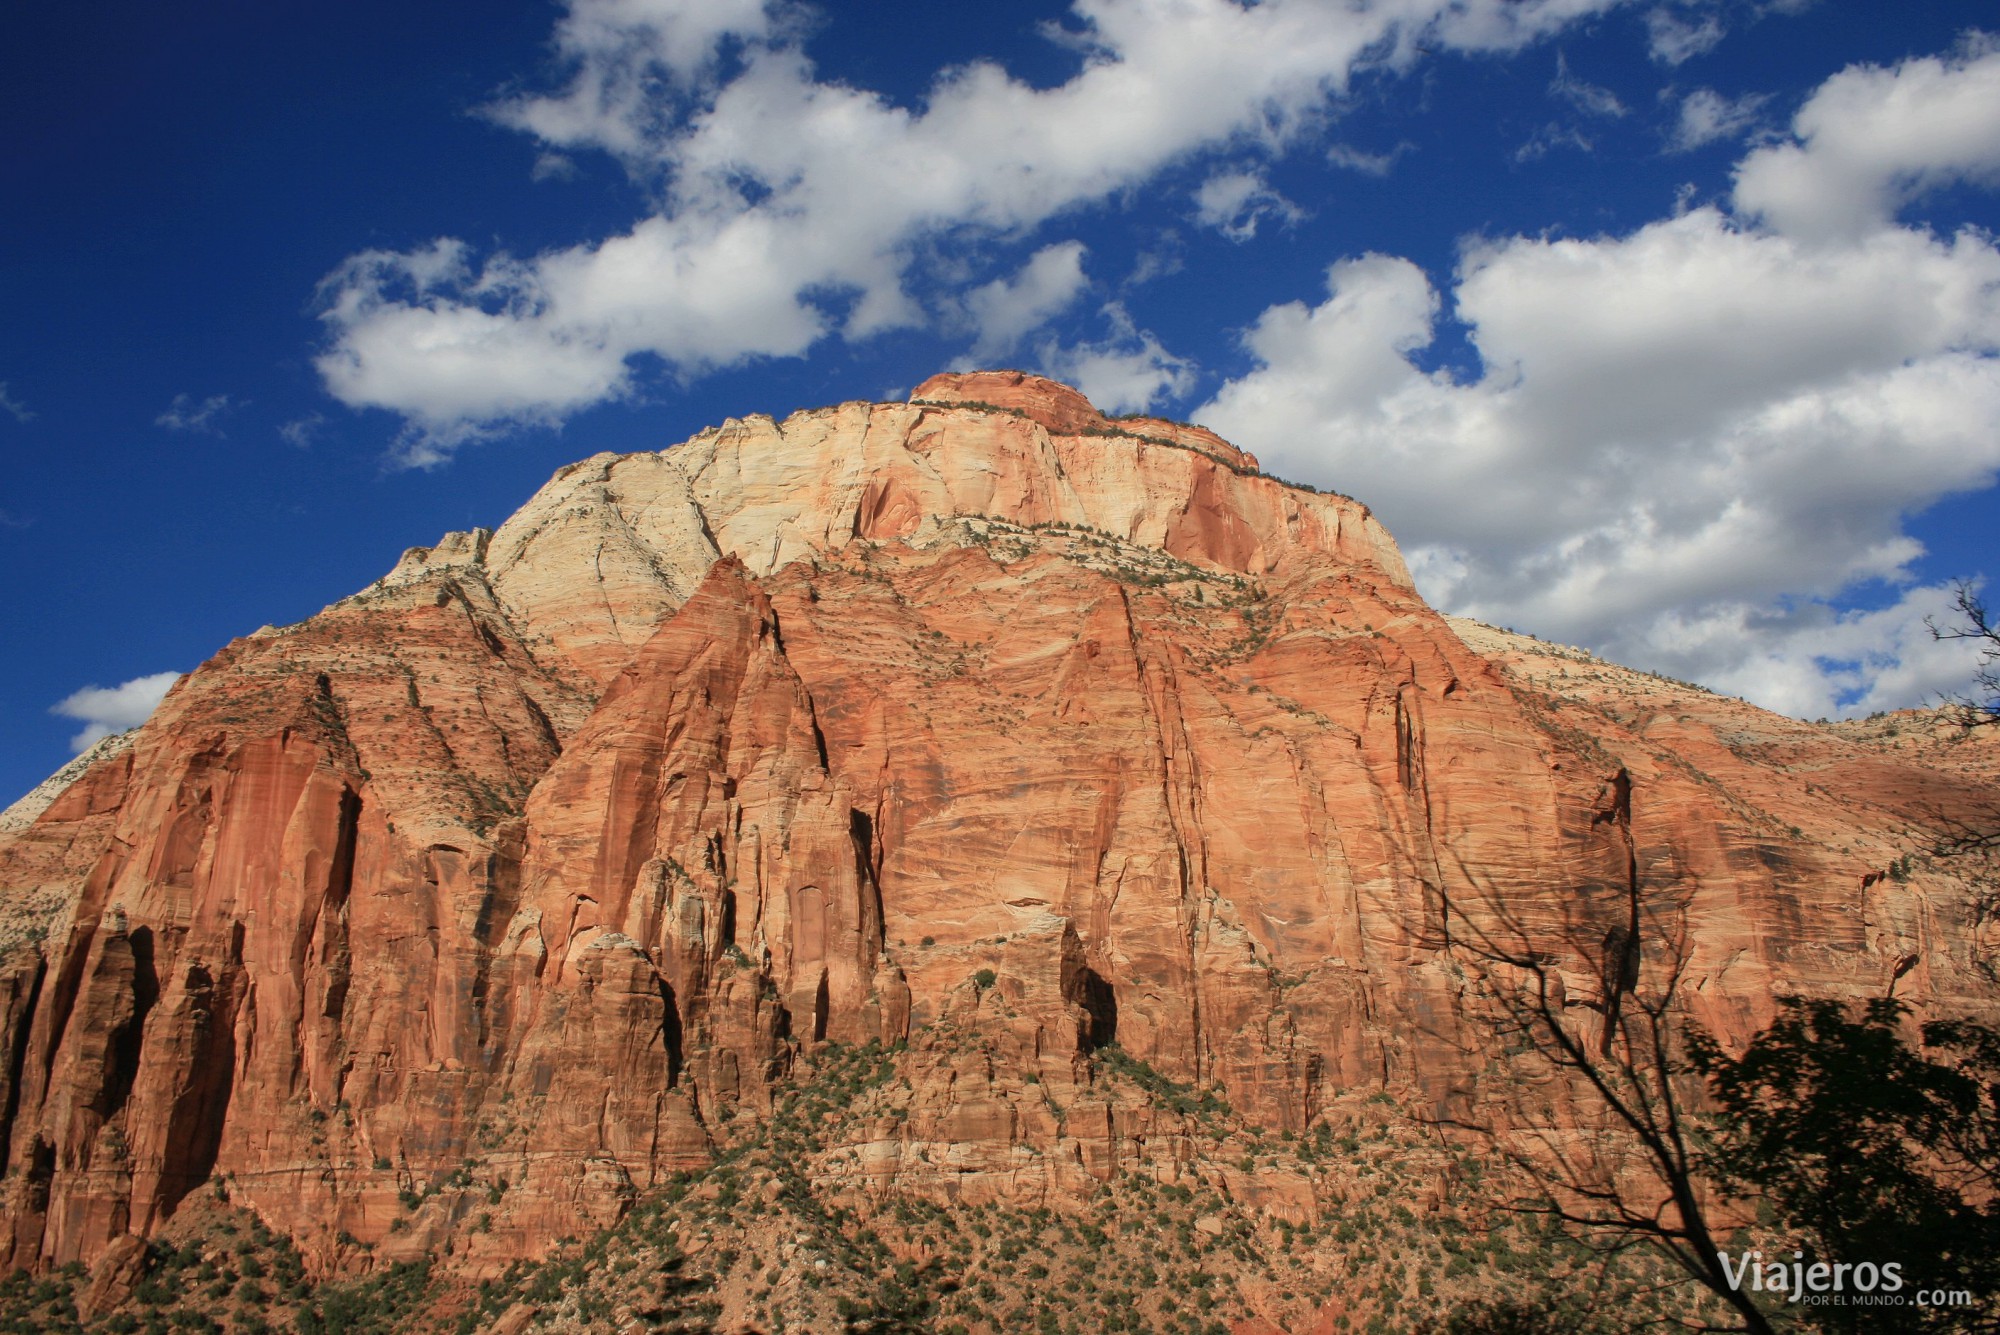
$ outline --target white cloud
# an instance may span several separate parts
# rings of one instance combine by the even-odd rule
[[[1577,78],[1569,68],[1565,53],[1558,51],[1557,56],[1557,73],[1549,88],[1551,95],[1562,98],[1586,114],[1602,118],[1619,118],[1627,115],[1627,109],[1619,98],[1609,89]]]
[[[1899,209],[1930,190],[1958,182],[1992,185],[2000,180],[2000,47],[1991,38],[1975,36],[1950,56],[1912,59],[1893,67],[1854,66],[1826,81],[1799,111],[1792,124],[1794,141],[1758,149],[1738,165],[1733,203],[1740,214],[1760,217],[1775,229],[1797,236],[1833,240],[1857,237],[1887,223]]]
[[[1371,154],[1350,145],[1337,144],[1326,150],[1326,160],[1332,165],[1374,176],[1386,176],[1398,158],[1411,149],[1413,145],[1403,141],[1387,153]]]
[[[487,109],[496,120],[526,131],[560,148],[599,148],[625,158],[646,158],[678,108],[677,96],[710,72],[727,42],[756,41],[773,35],[781,20],[763,0],[571,0],[554,38],[558,55],[571,72],[571,84],[562,94],[508,98]],[[538,161],[538,176],[550,174]]]
[[[1947,239],[1891,226],[1833,247],[1743,225],[1707,207],[1618,236],[1588,240],[1515,237],[1468,248],[1450,295],[1485,367],[1471,383],[1418,370],[1408,355],[1431,344],[1441,301],[1424,274],[1405,260],[1375,255],[1333,266],[1325,302],[1271,307],[1245,337],[1258,367],[1228,385],[1197,415],[1279,472],[1365,496],[1405,544],[1427,595],[1446,608],[1594,646],[1614,658],[1741,689],[1764,703],[1811,713],[1914,702],[1950,673],[1911,630],[1936,603],[1935,591],[1913,590],[1884,612],[1837,618],[1826,601],[1871,580],[1903,586],[1920,551],[1902,521],[1944,496],[1991,485],[2000,460],[2000,252],[1980,234]]]
[[[538,155],[530,173],[531,180],[538,182],[553,180],[566,180],[575,178],[579,170],[571,157],[555,151],[544,151]]]
[[[15,418],[16,422],[25,423],[35,418],[35,413],[10,396],[8,382],[0,381],[0,409]]]
[[[296,448],[303,449],[309,448],[324,425],[325,419],[322,414],[315,412],[284,423],[277,429],[282,440]]]
[[[1682,100],[1675,129],[1669,140],[1669,152],[1688,152],[1721,140],[1738,138],[1755,126],[1767,96],[1750,94],[1731,99],[1709,88],[1699,88],[1688,93]]]
[[[1668,613],[1645,628],[1648,659],[1676,675],[1698,675],[1711,687],[1795,716],[1809,718],[1858,715],[1928,703],[1963,691],[1979,669],[1979,650],[1968,642],[1936,639],[1929,626],[1956,623],[1951,586],[1927,585],[1902,590],[1893,603],[1878,609],[1836,613],[1824,603],[1810,600],[1791,606],[1758,606],[1745,603],[1717,603],[1691,614]]]
[[[1078,388],[1098,409],[1110,414],[1146,411],[1164,400],[1184,396],[1193,388],[1195,367],[1191,361],[1168,352],[1151,332],[1137,329],[1126,310],[1116,303],[1106,306],[1103,313],[1112,325],[1112,336],[1100,342],[1065,346],[1051,339],[1039,348],[1040,367],[1045,374]]]
[[[1500,3],[1489,3],[1484,0],[1456,0],[1426,26],[1415,26],[1420,18],[1427,18],[1436,6],[1409,4],[1411,22],[1395,34],[1405,49],[1431,42],[1471,51],[1499,51],[1514,50],[1540,40],[1581,19],[1618,6],[1598,0],[1504,0]]]
[[[659,209],[622,235],[522,258],[499,254],[475,264],[462,243],[445,239],[409,252],[357,254],[328,279],[322,294],[330,345],[318,364],[328,389],[349,406],[389,408],[407,421],[406,462],[436,462],[465,440],[514,424],[559,421],[582,407],[630,392],[630,360],[652,353],[682,375],[762,357],[799,355],[829,333],[853,338],[936,319],[960,307],[932,292],[928,240],[943,238],[975,259],[985,239],[1017,239],[1066,211],[1100,203],[1198,152],[1282,145],[1315,121],[1363,65],[1406,66],[1426,45],[1499,50],[1529,42],[1617,0],[1263,0],[1074,0],[1072,42],[1083,51],[1082,69],[1063,84],[1037,89],[984,62],[943,71],[918,107],[897,106],[867,90],[821,81],[793,39],[783,9],[746,0],[573,0],[555,41],[569,80],[559,93],[506,100],[491,112],[558,151],[609,150],[659,198]]]
[[[1215,228],[1232,241],[1242,242],[1253,238],[1261,219],[1272,218],[1283,224],[1296,223],[1303,215],[1302,210],[1267,185],[1261,173],[1241,170],[1228,170],[1211,174],[1196,191],[1197,222]]]
[[[1160,234],[1156,242],[1139,253],[1131,271],[1123,281],[1123,287],[1132,288],[1154,280],[1181,272],[1185,266],[1182,240],[1177,231],[1169,229]]]
[[[1535,161],[1560,148],[1574,148],[1587,153],[1595,147],[1595,141],[1575,127],[1551,123],[1541,128],[1518,148],[1513,155],[1517,162]]]
[[[78,690],[51,708],[50,713],[86,723],[86,727],[71,738],[72,752],[79,754],[105,736],[135,727],[146,720],[182,674],[168,671],[132,679],[112,688],[91,686]]]
[[[1694,57],[1704,54],[1719,44],[1726,35],[1726,28],[1718,14],[1693,12],[1662,3],[1649,11],[1647,17],[1650,54],[1656,62],[1675,67]]]
[[[370,251],[353,257],[323,285],[328,300],[321,318],[341,332],[337,343],[316,364],[331,394],[353,407],[381,406],[402,413],[411,427],[403,445],[402,461],[415,467],[441,463],[455,447],[497,422],[553,422],[568,412],[624,393],[627,381],[623,357],[605,355],[602,331],[568,329],[548,315],[553,298],[542,274],[498,256],[476,280],[465,265],[463,244],[441,239],[427,249],[405,253]],[[551,256],[543,268],[559,273],[565,256]]]
[[[170,430],[222,436],[221,422],[236,406],[227,394],[210,396],[197,402],[191,395],[184,393],[176,395],[170,406],[155,418],[155,424]]]
[[[978,333],[971,357],[978,363],[1008,353],[1023,337],[1069,306],[1088,283],[1081,266],[1085,248],[1080,242],[1070,241],[1041,248],[1012,278],[998,279],[968,293],[965,300],[966,315]]]
[[[1769,14],[1798,14],[1812,7],[1818,0],[1664,0],[1649,10],[1646,16],[1650,54],[1655,62],[1673,67],[1713,50],[1729,34],[1731,22],[1753,23]]]

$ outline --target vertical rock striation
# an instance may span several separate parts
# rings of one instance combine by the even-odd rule
[[[1269,1127],[1303,1132],[1334,1093],[1379,1086],[1439,1099],[1465,1071],[1453,934],[1517,926],[1564,946],[1626,917],[1634,884],[1681,959],[1696,1016],[1728,1034],[1762,1023],[1776,990],[1899,995],[1948,1009],[1992,1009],[1992,940],[1944,872],[1884,879],[1907,825],[1993,801],[1992,759],[1898,751],[1437,615],[1420,600],[1391,539],[1359,502],[1283,484],[1206,430],[1147,419],[1107,419],[1067,387],[1010,372],[933,378],[910,400],[730,422],[660,454],[600,455],[564,469],[496,533],[455,534],[305,623],[237,640],[177,687],[149,723],[0,833],[0,1174],[12,1264],[82,1261],[158,1226],[213,1177],[328,1267],[455,1244],[482,1265],[612,1220],[661,1175],[705,1161],[734,1118],[760,1117],[802,1045],[909,1041],[914,1112],[855,1148],[858,1178],[1019,1200],[1079,1192],[1134,1155],[1173,1153],[1170,1124],[1051,1115],[1093,1077],[1088,1053],[1109,1042]],[[508,1186],[477,1232],[452,1184],[470,1171]]]

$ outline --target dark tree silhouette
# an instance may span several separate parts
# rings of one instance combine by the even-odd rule
[[[1767,1332],[1803,1324],[1831,1331],[2000,1332],[2000,1033],[1964,1022],[1937,1022],[1922,1028],[1929,1055],[1904,1043],[1905,1008],[1885,997],[1851,1021],[1838,1003],[1785,1000],[1775,1020],[1734,1058],[1688,1021],[1677,997],[1688,944],[1674,886],[1642,886],[1631,832],[1632,782],[1621,770],[1593,822],[1621,840],[1628,874],[1621,896],[1579,892],[1560,923],[1530,922],[1499,895],[1451,908],[1446,941],[1466,980],[1467,1053],[1503,1051],[1502,1095],[1462,1089],[1461,1113],[1437,1121],[1484,1134],[1526,1187],[1507,1206],[1553,1220],[1581,1244],[1607,1254],[1643,1247],[1664,1256],[1710,1295],[1725,1327],[1691,1311],[1681,1323],[1695,1329]],[[1904,1259],[1914,1281],[1971,1292],[1971,1306],[1799,1307],[1739,1285],[1722,1253],[1737,1225],[1760,1216],[1775,1237],[1797,1238],[1830,1263]],[[2000,723],[2000,630],[1970,584],[1959,585],[1954,603],[1960,622],[1933,635],[1982,642],[1976,694],[1948,702],[1967,733]],[[1589,1329],[1597,1314],[1558,1294],[1548,1301],[1508,1296],[1462,1310],[1453,1329],[1471,1332]],[[1985,858],[2000,851],[2000,818],[1934,813],[1937,856]]]
[[[1972,728],[2000,724],[2000,625],[1995,624],[1971,582],[1959,581],[1955,588],[1953,604],[1960,620],[1949,626],[1941,626],[1932,618],[1926,622],[1934,638],[1940,641],[1968,640],[1978,642],[1981,647],[1975,694],[1952,697],[1948,702],[1963,727]]]
[[[1680,1052],[1681,1012],[1675,1001],[1686,950],[1685,921],[1674,887],[1644,887],[1631,831],[1632,782],[1623,770],[1611,780],[1592,828],[1607,827],[1624,851],[1625,882],[1612,894],[1579,892],[1565,908],[1561,923],[1530,922],[1499,895],[1452,915],[1452,956],[1466,978],[1467,1055],[1501,1051],[1500,1093],[1463,1090],[1465,1113],[1438,1119],[1444,1125],[1479,1132],[1511,1167],[1521,1188],[1506,1208],[1551,1220],[1580,1245],[1608,1256],[1643,1247],[1662,1257],[1716,1299],[1713,1309],[1729,1326],[1690,1314],[1683,1323],[1695,1329],[1767,1333],[1775,1329],[1756,1297],[1730,1281],[1696,1119],[1701,1093]],[[1464,1329],[1507,1330],[1510,1317],[1533,1318],[1532,1304],[1521,1312],[1484,1311]]]
[[[1805,1321],[1837,1333],[2000,1331],[2000,1032],[1964,1021],[1923,1024],[1921,1048],[1905,1042],[1908,1007],[1888,997],[1867,1002],[1857,1020],[1837,1001],[1787,998],[1776,1018],[1733,1059],[1709,1036],[1691,1032],[1687,1046],[1691,1066],[1704,1075],[1715,1109],[1705,1166],[1722,1189],[1742,1199],[1764,1201],[1804,1245],[1803,1266],[1898,1263],[1904,1297],[1939,1288],[1971,1296],[1965,1304],[1862,1306],[1829,1303],[1802,1309]]]
[[[1980,650],[1973,694],[1948,697],[1944,705],[1966,735],[2000,724],[2000,628],[1970,582],[1960,580],[1953,594],[1957,620],[1947,627],[1927,618],[1932,636],[1939,641],[1962,640],[1977,642]],[[2000,878],[1992,862],[2000,853],[2000,808],[1971,814],[1936,812],[1931,813],[1939,832],[1927,851],[1934,858],[1966,860],[1976,869],[1969,873],[1981,917],[2000,910]]]

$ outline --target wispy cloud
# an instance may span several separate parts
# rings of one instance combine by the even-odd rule
[[[1602,118],[1617,118],[1625,116],[1628,110],[1620,99],[1609,89],[1577,78],[1569,68],[1565,53],[1558,51],[1557,56],[1557,75],[1549,86],[1550,93],[1569,102],[1585,114]]]
[[[234,403],[228,394],[213,395],[197,401],[189,393],[176,394],[171,405],[155,418],[155,424],[170,430],[223,436],[220,421],[241,405]]]
[[[1731,99],[1707,87],[1689,92],[1682,101],[1678,120],[1669,141],[1669,152],[1687,152],[1718,141],[1737,138],[1756,125],[1762,107],[1768,100],[1767,95],[1751,94]]]
[[[561,153],[547,151],[538,155],[531,172],[531,179],[537,182],[574,179],[579,173],[573,159]]]
[[[1329,164],[1374,176],[1386,176],[1399,158],[1414,147],[1405,141],[1386,153],[1370,153],[1346,144],[1336,144],[1328,149],[1325,156]]]
[[[1649,53],[1655,62],[1672,68],[1712,51],[1727,37],[1733,24],[1750,25],[1771,14],[1799,14],[1813,7],[1817,0],[1661,0],[1646,13]]]
[[[1714,48],[1726,37],[1727,30],[1721,18],[1713,12],[1685,11],[1663,4],[1650,11],[1647,16],[1650,55],[1658,64],[1677,66]]]
[[[33,419],[36,414],[10,395],[8,382],[0,381],[0,409],[15,418],[18,422],[25,423]]]
[[[283,423],[278,429],[279,436],[287,443],[299,449],[309,448],[324,425],[325,419],[321,413],[313,412],[304,417]]]
[[[1180,234],[1175,229],[1167,229],[1159,234],[1155,242],[1139,252],[1130,273],[1123,281],[1123,287],[1131,288],[1182,272],[1185,266],[1184,245]]]
[[[1217,229],[1231,241],[1242,242],[1254,238],[1261,220],[1270,219],[1282,225],[1292,224],[1304,217],[1303,210],[1267,185],[1261,174],[1253,171],[1234,170],[1216,173],[1207,178],[1195,194],[1198,223]]]
[[[1577,127],[1551,123],[1544,126],[1518,148],[1513,155],[1516,162],[1527,162],[1540,159],[1556,149],[1573,148],[1585,152],[1592,151],[1596,142]]]

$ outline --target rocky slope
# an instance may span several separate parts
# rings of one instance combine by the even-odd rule
[[[1994,810],[1993,747],[1877,725],[1812,726],[1432,612],[1418,596],[1390,537],[1359,502],[1284,484],[1199,427],[1101,416],[1072,390],[1010,372],[932,379],[912,399],[729,422],[659,454],[600,455],[564,469],[496,533],[453,534],[309,621],[239,639],[178,685],[150,722],[0,837],[0,1189],[13,1265],[94,1262],[161,1227],[208,1181],[293,1240],[315,1273],[446,1252],[475,1275],[621,1219],[639,1195],[763,1124],[798,1056],[820,1043],[899,1045],[897,1110],[855,1122],[827,1161],[857,1187],[1028,1207],[1079,1200],[1119,1171],[1169,1180],[1198,1157],[1198,1129],[1169,1104],[1114,1098],[1093,1055],[1112,1043],[1177,1089],[1207,1092],[1271,1135],[1312,1133],[1344,1097],[1440,1101],[1467,1076],[1455,939],[1499,928],[1532,934],[1591,988],[1588,950],[1636,890],[1646,906],[1645,951],[1679,959],[1695,1017],[1727,1035],[1762,1024],[1778,991],[1905,996],[1930,1009],[1992,1013],[1994,936],[1956,866],[1908,857],[1941,822]],[[1271,1217],[1310,1219],[1324,1204],[1310,1175],[1216,1173],[1217,1190]]]

